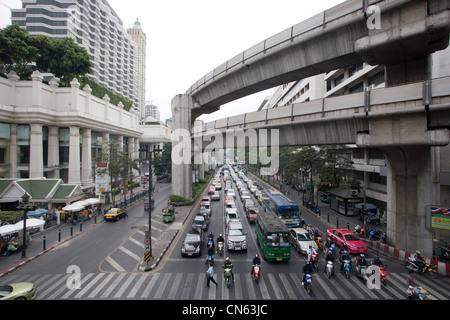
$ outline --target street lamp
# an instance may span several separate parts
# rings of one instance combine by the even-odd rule
[[[22,258],[26,258],[26,249],[27,245],[26,236],[26,225],[27,213],[30,211],[35,210],[37,206],[32,204],[28,204],[28,203],[30,199],[30,195],[26,192],[25,193],[21,198],[22,200],[22,204],[17,207],[17,209],[22,210],[24,210],[23,215],[23,235],[22,254]]]

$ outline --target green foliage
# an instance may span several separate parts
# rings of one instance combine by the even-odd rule
[[[153,167],[154,169],[154,173],[157,177],[166,176],[170,174],[171,174],[172,166],[171,154],[172,152],[172,145],[170,141],[169,143],[165,143],[163,146],[163,150],[161,155],[156,155],[152,162]]]
[[[72,38],[67,37],[62,39],[54,39],[50,41],[50,45],[45,48],[45,54],[41,55],[37,61],[39,69],[53,73],[56,77],[60,78],[60,83],[66,86],[70,86],[70,82],[77,76],[92,73],[92,63],[89,55],[86,49],[76,44]]]
[[[86,77],[79,77],[80,87],[81,88],[82,88],[87,84],[91,87],[92,91],[92,95],[93,95],[101,99],[103,99],[106,93],[110,98],[110,103],[116,105],[118,105],[121,101],[124,106],[124,110],[128,111],[130,110],[132,106],[132,102],[127,98],[121,95],[115,94],[111,91],[98,84],[92,80]]]
[[[0,211],[0,220],[2,223],[6,223],[11,224],[18,222],[18,221],[22,220],[23,216],[23,211]]]

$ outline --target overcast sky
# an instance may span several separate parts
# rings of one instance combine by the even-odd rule
[[[131,28],[138,17],[147,38],[147,72],[146,99],[158,107],[161,113],[161,120],[171,117],[171,102],[175,95],[184,93],[192,84],[227,60],[260,42],[314,15],[343,2],[343,0],[229,0],[225,1],[207,0],[167,0],[163,1],[149,0],[109,0],[110,4],[122,20],[125,28]],[[257,110],[264,97],[272,94],[273,88],[222,106],[220,110],[210,115],[204,115],[199,118],[208,121]],[[10,24],[10,8],[21,8],[21,0],[0,0],[0,28]]]

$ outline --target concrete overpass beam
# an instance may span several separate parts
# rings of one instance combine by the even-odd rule
[[[184,198],[191,199],[192,197],[192,154],[193,148],[191,138],[191,110],[194,104],[194,101],[190,95],[180,94],[173,99],[171,104],[173,121],[172,142],[172,195],[180,196]]]
[[[369,20],[378,20],[378,27],[367,26],[369,30],[368,35],[356,40],[355,45],[355,51],[368,63],[372,65],[386,65],[386,86],[393,86],[430,79],[431,63],[429,55],[437,51],[445,49],[449,43],[450,21],[450,10],[444,5],[433,5],[427,1],[406,1],[400,6],[396,6],[395,2],[383,6],[380,12],[373,15]]]

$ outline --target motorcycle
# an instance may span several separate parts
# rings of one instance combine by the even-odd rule
[[[214,259],[213,255],[210,255],[208,253],[206,259],[205,264],[210,265],[210,264],[214,264]]]
[[[343,271],[346,275],[348,279],[349,278],[351,267],[351,261],[349,260],[343,260]]]
[[[361,266],[357,265],[355,269],[356,272],[358,277],[362,279],[366,284],[368,279],[367,274],[367,266]]]
[[[312,254],[310,258],[310,262],[315,269],[318,270],[319,266],[318,265],[319,261],[318,263],[318,254]],[[305,257],[305,261],[308,261],[308,257]]]
[[[231,285],[232,281],[232,276],[231,269],[230,267],[226,267],[224,270],[224,279],[227,287],[228,289]]]
[[[385,231],[381,236],[380,240],[378,241],[381,243],[386,244],[387,238],[386,240],[387,236]]]
[[[218,251],[219,255],[222,255],[224,250],[223,251],[224,246],[223,242],[218,242]]]
[[[326,274],[328,278],[329,280],[332,274],[333,274],[334,266],[333,262],[331,261],[327,261],[326,272]]]
[[[369,240],[378,240],[380,239],[382,235],[382,231],[377,229],[372,229],[369,234]]]
[[[407,292],[407,296],[408,300],[437,300],[436,298],[429,294],[426,290],[421,287],[418,287],[408,286]]]
[[[419,268],[419,266],[409,257],[405,259],[405,264],[404,262],[405,267],[409,270],[411,270],[420,274],[425,274],[431,278],[434,279],[438,277],[437,266],[435,265],[431,265],[425,260],[423,260],[424,268]]]
[[[323,250],[323,243],[322,238],[323,237],[319,236],[315,238],[315,241],[318,247],[318,250]]]
[[[307,293],[310,294],[312,285],[312,278],[311,274],[306,274],[305,277],[303,284],[303,286]]]
[[[257,264],[253,266],[253,271],[252,276],[255,281],[258,281],[260,277],[261,268],[259,268],[261,267]]]
[[[386,274],[386,267],[379,267],[380,273],[381,283],[385,286],[387,285]]]

